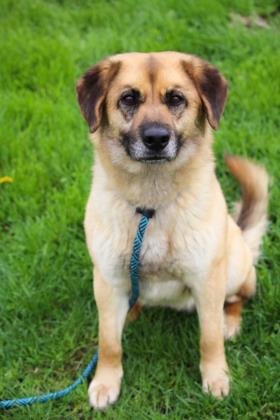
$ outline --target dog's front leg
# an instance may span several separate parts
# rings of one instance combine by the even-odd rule
[[[103,409],[117,400],[119,395],[122,376],[122,367],[121,358],[122,354],[121,343],[121,336],[128,309],[128,297],[124,290],[119,288],[113,287],[102,278],[97,268],[94,268],[94,292],[98,310],[99,320],[99,352],[97,368],[94,378],[89,387],[89,399],[91,406],[99,409]]]
[[[227,395],[229,391],[229,383],[228,370],[224,350],[223,321],[223,308],[225,297],[225,284],[226,276],[224,259],[213,267],[209,277],[202,282],[199,286],[195,288],[194,292],[199,319],[200,329],[200,368],[202,379],[203,390],[210,393],[217,398]]]

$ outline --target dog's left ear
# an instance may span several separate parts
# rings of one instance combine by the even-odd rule
[[[227,96],[227,81],[216,68],[207,62],[195,57],[194,60],[183,61],[183,67],[192,80],[197,90],[206,111],[207,118],[210,125],[215,130],[218,128],[220,119],[223,113]]]
[[[98,129],[101,123],[104,106],[109,87],[111,82],[119,70],[120,64],[121,63],[112,61],[109,59],[105,59],[88,70],[78,81],[76,87],[78,100],[82,114],[88,123],[90,132],[93,133]]]

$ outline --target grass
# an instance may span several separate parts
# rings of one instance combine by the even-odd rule
[[[97,313],[92,297],[91,265],[86,249],[82,224],[85,205],[90,185],[92,153],[87,137],[87,128],[82,119],[75,100],[74,85],[79,76],[92,64],[102,57],[120,51],[178,50],[197,54],[217,65],[229,80],[229,98],[220,131],[216,135],[217,172],[230,203],[237,194],[237,187],[225,170],[222,160],[223,152],[252,157],[265,164],[274,180],[271,191],[269,232],[264,241],[263,255],[258,267],[258,288],[256,297],[245,309],[242,333],[237,340],[226,345],[227,354],[233,380],[231,396],[221,402],[201,394],[198,364],[198,326],[196,316],[156,309],[144,311],[139,320],[126,329],[123,340],[125,373],[121,397],[116,406],[104,413],[92,413],[88,405],[85,385],[69,396],[57,402],[10,410],[1,416],[14,419],[164,419],[280,419],[279,390],[279,370],[280,232],[279,107],[280,103],[279,80],[280,63],[279,48],[279,12],[277,1],[231,0],[106,1],[42,0],[2,0],[0,7],[0,60],[1,66],[0,125],[0,176],[12,176],[14,183],[0,184],[0,311],[1,315],[0,346],[0,396],[6,399],[59,389],[69,384],[90,358],[97,345]],[[264,15],[268,26],[263,28],[257,26],[247,27],[229,18],[232,12],[245,16]]]

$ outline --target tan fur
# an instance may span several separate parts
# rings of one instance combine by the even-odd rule
[[[242,307],[243,305],[241,300],[233,302],[232,303],[226,302],[224,309],[225,321],[225,329],[224,334],[226,339],[230,339],[235,337],[238,333],[240,329],[241,323],[241,315]]]
[[[203,388],[218,398],[229,393],[228,370],[224,352],[224,337],[229,338],[239,331],[241,316],[241,301],[253,295],[255,288],[255,272],[252,259],[258,254],[260,239],[265,227],[267,199],[266,173],[247,161],[231,157],[226,160],[231,170],[243,187],[244,203],[238,219],[244,230],[240,229],[228,213],[224,197],[215,175],[211,127],[216,128],[223,110],[226,96],[226,81],[214,67],[196,57],[178,53],[133,53],[114,56],[97,65],[100,76],[98,83],[99,92],[88,92],[92,74],[96,75],[95,67],[78,82],[78,95],[83,113],[92,131],[91,139],[95,146],[95,160],[92,187],[86,210],[85,227],[88,249],[95,266],[94,289],[99,315],[99,358],[97,370],[89,389],[90,404],[97,408],[104,408],[118,398],[122,373],[121,356],[121,335],[128,309],[128,299],[130,290],[129,263],[134,237],[140,217],[135,211],[136,207],[154,208],[156,212],[146,231],[141,252],[140,296],[142,304],[166,306],[181,310],[189,310],[195,306],[198,313],[201,333],[200,346],[201,359],[200,364]],[[160,164],[148,164],[131,159],[120,140],[123,132],[129,132],[136,136],[141,125],[145,120],[162,121],[181,136],[182,145],[175,160]],[[132,117],[119,109],[118,100],[124,89],[131,87],[140,90],[142,103]],[[162,99],[169,88],[179,89],[187,97],[187,106],[171,112]],[[106,82],[102,65],[107,69],[112,65],[119,70]],[[225,318],[223,310],[226,301]]]
[[[225,158],[227,165],[232,173],[239,183],[242,189],[242,202],[237,206],[238,210],[236,216],[237,223],[243,231],[243,237],[248,244],[252,252],[255,263],[259,256],[261,239],[266,229],[267,225],[268,188],[268,176],[265,170],[261,167],[253,163],[239,157],[231,156],[226,156]]]
[[[127,321],[133,321],[137,320],[140,315],[142,308],[143,305],[138,300],[130,310],[128,313],[127,317]]]

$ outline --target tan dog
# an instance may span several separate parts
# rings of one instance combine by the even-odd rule
[[[254,263],[258,257],[261,238],[265,230],[268,195],[267,191],[268,177],[263,169],[250,162],[234,157],[225,158],[230,170],[240,183],[243,191],[243,199],[238,207],[235,222],[228,212],[224,197],[215,175],[215,167],[212,149],[212,130],[217,128],[226,101],[227,84],[216,68],[196,57],[175,52],[133,53],[113,56],[101,62],[87,71],[77,84],[78,98],[82,112],[89,125],[92,141],[95,145],[95,161],[92,187],[86,211],[85,228],[88,248],[94,264],[94,291],[99,314],[99,359],[95,376],[89,387],[90,405],[101,409],[115,402],[119,395],[122,375],[121,352],[121,336],[128,309],[128,299],[130,291],[129,263],[133,241],[140,217],[135,211],[137,207],[152,208],[156,211],[146,231],[141,252],[140,304],[167,306],[181,310],[188,310],[195,306],[198,313],[201,333],[200,346],[200,366],[203,390],[219,398],[229,393],[228,370],[224,352],[224,338],[232,338],[240,329],[242,302],[254,294],[256,281]]]

